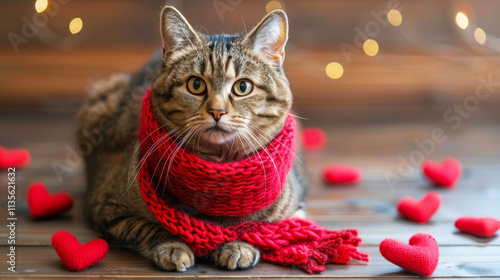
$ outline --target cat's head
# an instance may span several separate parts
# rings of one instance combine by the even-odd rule
[[[196,32],[179,12],[171,6],[166,6],[161,13],[161,33],[163,41],[163,66],[152,85],[151,98],[159,122],[166,127],[172,137],[190,149],[207,158],[219,161],[235,160],[253,153],[264,147],[281,131],[292,104],[292,95],[282,66],[285,55],[284,49],[288,38],[288,26],[286,14],[281,10],[275,10],[266,15],[258,25],[245,35],[219,35],[209,36]]]

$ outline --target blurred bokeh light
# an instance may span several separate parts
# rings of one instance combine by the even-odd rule
[[[48,4],[48,0],[37,0],[35,3],[35,8],[38,13],[42,13],[47,8]]]
[[[462,12],[458,12],[456,16],[456,22],[458,26],[462,29],[466,29],[468,27],[469,23],[468,17]]]
[[[267,3],[266,7],[266,11],[269,12],[276,9],[282,9],[282,6],[280,2],[276,1],[271,1]]]
[[[83,22],[81,18],[74,18],[70,23],[69,25],[69,29],[72,34],[76,34],[80,32],[82,30],[83,26]]]
[[[482,45],[486,42],[486,34],[483,29],[479,28],[476,28],[475,33],[474,31],[474,36],[477,42]]]
[[[388,21],[394,26],[399,26],[402,22],[402,14],[397,10],[393,10],[395,9],[388,11]]]
[[[326,74],[332,79],[338,79],[342,76],[344,72],[343,68],[341,64],[337,62],[332,62],[328,64],[326,68]]]
[[[376,56],[379,51],[379,47],[378,43],[374,40],[373,39],[369,39],[364,42],[363,47],[364,52],[369,56]]]

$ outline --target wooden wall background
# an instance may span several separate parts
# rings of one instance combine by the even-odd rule
[[[466,1],[392,0],[318,0],[311,1],[281,0],[290,20],[290,37],[285,68],[294,90],[297,110],[305,115],[328,114],[342,119],[393,118],[397,116],[403,119],[438,117],[455,103],[462,103],[465,97],[474,94],[480,76],[500,81],[499,65],[500,33],[498,15],[500,2],[493,0]],[[118,72],[129,72],[139,68],[160,44],[158,29],[158,15],[164,0],[85,0],[49,0],[49,8],[58,2],[59,8],[27,43],[19,45],[17,54],[9,41],[9,33],[21,34],[25,18],[32,22],[35,14],[34,0],[2,0],[0,4],[0,106],[4,111],[40,109],[52,111],[75,110],[85,97],[85,91],[90,81]],[[209,33],[224,32],[228,33],[243,32],[253,26],[266,12],[265,8],[268,1],[254,0],[174,0],[168,2],[179,8],[197,30]],[[354,54],[347,60],[340,47],[343,42],[353,45],[356,34],[354,27],[364,28],[375,21],[373,13],[383,15],[390,3],[399,3],[398,7],[403,15],[403,24],[397,28],[391,25],[382,26],[373,38],[380,44],[380,52],[374,57],[369,57],[362,52]],[[480,103],[481,118],[498,118],[499,88],[486,101]],[[329,79],[325,73],[326,64],[333,61],[340,62],[344,67],[344,76],[337,80]],[[466,30],[461,30],[454,24],[457,11],[465,11],[472,25]],[[488,33],[487,46],[482,46],[473,40],[473,26],[479,26]],[[74,36],[68,32],[68,22],[75,17],[83,18],[83,30]],[[221,17],[215,6],[226,8]]]

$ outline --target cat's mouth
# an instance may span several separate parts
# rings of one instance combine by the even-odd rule
[[[232,133],[232,132],[228,130],[223,128],[217,124],[213,126],[206,129],[205,132],[213,131],[215,132]]]
[[[215,144],[221,144],[226,143],[232,140],[236,134],[232,131],[226,128],[225,128],[218,124],[215,124],[215,125],[208,128],[204,131],[203,135],[205,139]]]

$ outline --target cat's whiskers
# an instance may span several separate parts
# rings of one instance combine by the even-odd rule
[[[294,117],[299,119],[308,120],[308,118],[298,116],[288,112],[288,114]]]
[[[282,145],[283,146],[288,148],[287,146],[283,144],[278,140],[277,141],[276,137],[268,144],[270,145],[275,149],[278,154],[283,163],[284,161],[284,160],[278,149],[277,150],[273,143],[275,141]],[[260,137],[265,137],[267,133],[265,133],[265,131],[257,127],[253,127],[252,125],[252,127],[255,131],[255,133],[259,133],[258,135],[262,136]]]
[[[185,124],[177,127],[168,132],[155,142],[142,157],[141,160],[135,168],[131,175],[130,174],[128,182],[133,175],[134,180],[130,183],[122,197],[126,194],[136,179],[138,174],[142,168],[145,163],[146,159],[163,144],[164,140],[168,138],[175,138],[186,130],[185,125],[189,124],[189,120]],[[167,123],[154,132],[153,132],[147,136],[150,137],[154,133],[163,128],[167,126]],[[145,138],[141,143],[142,143],[147,139]]]
[[[168,162],[168,169],[167,169],[165,185],[166,186],[168,182],[168,178],[171,166],[177,154],[184,144],[190,140],[193,134],[192,133],[195,129],[195,127],[191,127],[191,128],[183,137],[181,141],[172,153],[171,156],[170,161],[169,159],[165,160],[165,164]],[[163,176],[165,166],[164,164],[160,177]],[[164,195],[165,191],[165,186],[164,187],[162,192],[162,196]],[[160,184],[157,184],[157,188],[158,186]],[[157,189],[156,187],[155,192]]]
[[[225,160],[230,158],[232,149],[229,146],[226,136],[223,133],[222,136],[224,139],[224,141],[223,141],[227,149],[226,150],[222,149],[222,153],[221,153],[220,157]]]
[[[274,140],[269,143],[276,151],[282,162],[284,162],[284,160],[279,151],[279,150],[276,149],[273,143],[275,139],[277,141],[275,138]],[[277,204],[278,202],[278,207],[276,208],[280,209],[281,208],[280,206],[282,202],[282,197],[281,194],[278,198]],[[286,176],[290,177],[290,172],[289,174],[288,172]],[[263,135],[261,134],[260,134],[261,136]],[[260,130],[263,132],[261,129]],[[278,175],[279,177],[279,172]],[[256,132],[258,132],[257,130]],[[273,162],[274,164],[274,161]],[[276,169],[276,166],[275,167]]]
[[[277,150],[273,143],[275,141],[277,142],[288,149],[290,151],[291,151],[288,147],[279,141],[280,140],[272,139],[274,140],[270,142],[270,145],[275,149],[278,154],[283,163],[284,161],[284,160],[282,156],[279,151],[280,150]],[[260,136],[266,136],[261,134],[264,133],[270,135],[263,130],[257,127],[252,127],[258,130],[254,132],[261,132]],[[281,208],[280,206],[282,202],[283,197],[280,195],[277,202],[278,204],[277,208],[279,209]],[[292,180],[291,179],[291,177],[290,172],[286,174],[287,180],[288,181]],[[297,156],[292,152],[297,159],[303,164]]]
[[[277,150],[273,143],[275,139],[268,144],[271,145],[275,150],[280,158],[283,163],[284,161],[284,160],[279,151],[280,150]],[[262,136],[264,135],[260,134],[258,135]],[[258,132],[257,130],[256,132]]]
[[[246,145],[244,145],[242,140],[241,139],[240,132],[239,134],[238,130],[235,130],[236,136],[245,152],[245,157],[250,155],[247,150],[246,147]]]
[[[159,131],[161,129],[166,127],[166,124],[157,129],[153,132],[152,132],[139,143],[132,154],[127,174],[130,174],[130,169],[131,169],[133,161],[133,160],[135,157],[135,155],[139,150],[142,144],[155,133]],[[130,180],[132,177],[133,176],[129,175],[127,182],[128,184],[130,181]],[[133,172],[134,174],[135,172],[135,167]]]
[[[196,151],[200,151],[200,145],[201,133],[197,133],[197,137],[198,135],[197,140],[197,147]]]
[[[181,133],[182,133],[182,127],[179,127],[169,132],[164,135],[154,143],[142,157],[141,159],[139,171],[141,169],[144,164],[146,159],[155,152],[158,148],[162,146],[164,141],[168,138],[172,138],[176,136]],[[178,131],[174,133],[175,130],[180,130]],[[136,168],[134,170],[138,168],[136,166]],[[170,134],[175,133],[172,135]],[[137,175],[133,176],[136,177],[136,176]]]
[[[169,137],[169,134],[174,132],[176,130],[172,130],[174,131],[168,133],[160,138],[152,144],[143,156],[142,154],[142,159],[147,159],[153,152],[157,150],[160,145],[162,141]],[[144,163],[144,161],[141,161],[134,169],[133,173],[137,173],[138,172]],[[133,176],[131,174],[129,178]],[[136,177],[136,175],[135,175],[132,177]],[[139,167],[140,164],[140,168]]]
[[[193,130],[193,134],[192,135],[186,142],[186,143],[190,143],[192,139],[193,139],[197,135],[199,135],[199,133],[197,133],[199,129],[199,124],[195,125],[193,125],[192,130]],[[184,149],[182,155],[181,153],[181,158],[184,154],[186,149]],[[199,140],[199,137],[198,138]]]
[[[136,180],[139,173],[145,163],[145,159],[148,157],[156,150],[161,146],[160,143],[164,140],[172,133],[179,128],[176,128],[159,139],[150,147],[146,153],[142,158],[129,176],[127,183],[128,185],[125,191],[119,199],[118,201],[120,201],[126,194],[128,192],[135,181]],[[156,131],[147,136],[149,137],[156,132]],[[129,167],[129,173],[130,171],[131,163]],[[133,176],[133,179],[130,183],[130,180]],[[131,162],[132,164],[133,159],[132,157]],[[165,127],[167,125],[165,125],[161,127]],[[137,149],[136,150],[141,146],[139,145]],[[162,129],[160,127],[157,131],[160,129]],[[141,143],[145,141],[144,139]]]
[[[264,189],[266,195],[267,189],[267,177],[266,173],[265,166],[261,157],[259,153],[258,152],[260,149],[252,142],[248,139],[244,137],[242,138],[252,147],[259,158],[261,162],[263,168],[264,178],[265,187]],[[248,130],[243,130],[244,133],[243,136],[249,135]],[[255,143],[258,144],[260,143]],[[261,147],[262,149],[262,146]]]
[[[245,32],[245,34],[248,34],[248,32],[244,18],[242,13],[240,13],[242,20]]]
[[[153,171],[152,175],[156,174],[157,171],[159,166],[162,161],[164,156],[169,152],[170,148],[173,144],[177,145],[177,143],[176,139],[171,139],[173,140],[168,147],[167,147],[158,161],[154,171]],[[183,126],[183,129],[177,133],[176,132],[176,136],[180,134],[181,136],[187,129],[188,128]],[[151,176],[151,177],[148,188],[150,187],[155,177],[153,176]],[[155,191],[157,190],[158,184],[158,182],[156,188],[155,186]],[[160,177],[161,179],[161,176]]]
[[[170,147],[174,146],[172,145],[177,145],[174,147],[177,147],[178,143],[174,140],[167,148],[158,161],[157,165],[156,165],[155,169],[152,174],[149,184],[148,188],[152,185],[153,179],[162,161],[165,156],[170,151]],[[163,171],[165,167],[166,163],[166,160],[165,163],[163,167],[162,168],[162,172],[160,175],[160,180],[157,181],[155,188],[155,192],[156,192],[159,186],[160,181],[163,175]],[[181,134],[182,134],[187,130],[186,126]],[[168,154],[169,156],[172,154]]]
[[[303,165],[305,165],[304,164],[300,158],[300,157],[297,156],[288,146],[284,144],[280,141],[276,139],[273,140],[280,144],[293,154],[296,159]],[[260,132],[265,134],[271,136],[270,134],[259,128],[255,126],[251,126],[250,124],[250,126],[252,129],[260,131]]]
[[[301,164],[303,164],[299,157],[294,153],[285,145],[280,141],[276,139],[276,136],[270,143],[271,146],[275,149],[283,163],[284,160],[282,156],[279,151],[280,150],[277,150],[273,143],[274,142],[278,142],[278,144],[280,144],[284,147],[288,149],[298,160]],[[265,137],[266,135],[270,136],[270,134],[259,128],[255,126],[249,126],[256,132],[254,133],[259,133],[260,136]],[[290,176],[290,172],[286,175],[289,177]],[[277,203],[281,203],[281,199],[280,201]]]
[[[155,168],[155,172],[154,170],[153,175],[156,171],[157,170],[162,158],[163,158],[170,148],[175,142],[176,141],[172,141],[172,142],[166,149],[163,153]],[[173,138],[180,134],[181,134],[187,129],[183,127],[178,127],[181,129],[175,133],[171,138]],[[156,150],[161,146],[164,144],[166,138],[162,137],[164,141],[160,144],[158,144]],[[148,187],[149,188],[153,182],[154,176],[151,176],[151,178]],[[144,165],[147,158],[144,158],[140,160],[144,163],[142,163],[141,168],[141,170],[143,165]],[[148,156],[152,154],[152,151]],[[138,175],[134,176],[137,177],[137,176]]]
[[[253,138],[252,139],[259,144],[264,152],[268,155],[272,162],[275,170],[278,177],[278,180],[281,182],[280,174],[278,170],[277,166],[274,160],[274,159],[267,148],[266,145],[263,144],[261,140],[259,140],[256,136],[251,133],[248,133],[249,136]],[[257,154],[259,154],[258,152]]]
[[[191,134],[183,144],[190,143],[193,138],[197,135],[199,135],[198,131],[200,126],[200,124],[193,124],[190,130],[186,135],[185,137],[188,137],[189,134]],[[181,155],[181,157],[183,156],[187,148],[187,144],[186,147],[183,151]],[[168,175],[168,170],[167,172],[167,177]]]
[[[249,126],[254,129],[254,131],[258,133],[262,136],[266,136],[262,134],[265,134],[270,135],[263,130],[259,128],[254,126]],[[275,139],[269,143],[272,147],[276,147],[273,144],[274,141],[276,141],[280,144],[285,147],[289,150],[291,151],[288,147],[279,141]],[[278,209],[281,208],[279,205],[281,205],[282,201],[282,196],[280,195],[277,202],[278,203]],[[283,158],[277,149],[276,151],[281,160],[283,161]],[[297,156],[292,152],[297,159],[303,164]],[[289,172],[286,176],[290,178],[290,174]],[[274,160],[272,158],[268,152],[268,154],[271,158],[273,160],[273,164],[274,164]],[[277,168],[276,170],[279,177],[279,175]],[[276,164],[275,167],[276,168]]]

